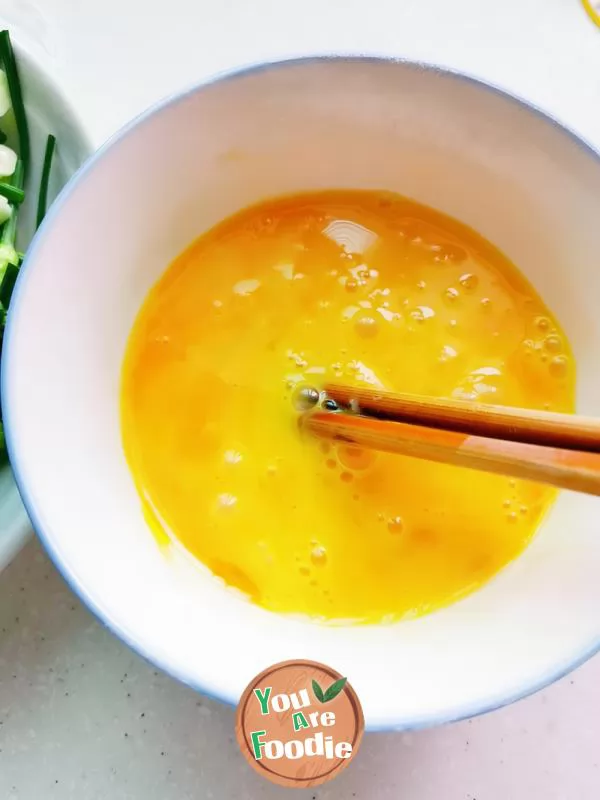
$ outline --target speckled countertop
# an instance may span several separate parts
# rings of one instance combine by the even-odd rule
[[[171,0],[167,6],[138,0],[105,0],[100,4],[69,0],[0,0],[0,17],[19,26],[54,66],[98,144],[129,118],[160,97],[220,69],[258,59],[312,51],[363,51],[392,53],[447,64],[491,80],[537,103],[600,146],[600,32],[587,20],[577,0],[525,0],[497,3],[474,0],[301,0]],[[0,579],[0,800],[267,800],[289,794],[256,776],[243,760],[234,741],[233,712],[198,695],[154,670],[101,627],[65,586],[35,540],[30,542]],[[600,793],[600,656],[554,686],[516,705],[475,720],[415,734],[368,734],[354,764],[330,785],[299,793],[302,797],[329,800],[598,800]]]
[[[5,800],[218,800],[272,800],[292,791],[271,786],[249,769],[235,744],[233,711],[200,696],[158,672],[126,648],[96,622],[64,584],[36,542],[30,543],[0,580],[0,799]],[[471,721],[417,733],[368,735],[353,765],[330,785],[297,793],[301,796],[321,800],[486,800],[597,800],[600,792],[600,659],[596,659],[552,688],[511,707]]]

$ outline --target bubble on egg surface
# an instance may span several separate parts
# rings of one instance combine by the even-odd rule
[[[234,285],[233,290],[234,293],[241,296],[247,296],[251,294],[257,290],[260,286],[260,281],[257,279],[247,279],[238,282]]]
[[[551,375],[556,378],[564,378],[568,374],[569,368],[569,360],[567,356],[562,355],[552,358],[549,365],[549,370]]]
[[[410,317],[414,320],[418,322],[423,322],[428,319],[435,317],[435,311],[432,307],[424,305],[418,306],[410,312]]]
[[[544,340],[543,345],[546,350],[552,353],[559,353],[562,349],[563,346],[561,337],[557,334],[549,334]]]
[[[294,390],[292,398],[292,402],[297,411],[305,411],[310,409],[317,405],[320,399],[320,393],[315,387],[308,385],[299,385]]]
[[[439,360],[443,363],[451,361],[457,358],[458,352],[455,348],[448,345],[443,345],[442,350]]]
[[[220,508],[224,510],[230,510],[236,505],[237,501],[237,497],[230,493],[223,493],[218,496],[217,501]]]
[[[401,516],[395,516],[390,518],[387,526],[390,533],[397,535],[401,533],[404,529],[404,522]]]
[[[379,323],[375,318],[369,315],[370,316],[362,316],[357,319],[355,323],[355,330],[360,337],[366,339],[375,337],[379,330]]]
[[[338,456],[341,462],[348,470],[361,471],[368,469],[373,463],[376,458],[375,452],[368,449],[350,445],[340,445],[338,452]]]
[[[459,278],[459,282],[462,288],[469,292],[474,291],[478,287],[479,281],[478,277],[472,273],[465,273]]]
[[[313,547],[310,553],[310,558],[312,563],[317,566],[323,566],[327,561],[327,552],[325,547],[321,545],[316,545],[318,546]]]

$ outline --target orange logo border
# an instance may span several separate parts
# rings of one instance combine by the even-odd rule
[[[243,755],[254,770],[270,781],[281,786],[299,788],[306,788],[323,784],[338,775],[351,762],[359,748],[364,732],[364,716],[359,699],[351,685],[347,681],[344,687],[344,692],[350,704],[354,717],[354,735],[349,739],[352,749],[351,757],[339,759],[325,772],[306,778],[294,778],[279,772],[264,759],[259,760],[255,757],[249,731],[246,724],[250,701],[256,700],[255,691],[261,684],[268,683],[274,674],[293,667],[310,672],[325,673],[334,681],[342,679],[342,674],[322,663],[304,659],[292,659],[275,664],[266,669],[253,678],[244,691],[237,708],[236,717],[236,737]]]

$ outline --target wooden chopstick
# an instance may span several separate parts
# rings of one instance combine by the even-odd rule
[[[481,470],[548,484],[557,487],[600,496],[600,454],[577,451],[469,435],[463,433],[342,413],[334,413],[320,410],[307,413],[302,420],[302,427],[319,437],[371,449]]]
[[[409,397],[373,390],[332,385],[326,387],[327,395],[343,405],[357,400],[359,413],[350,413],[325,411],[320,409],[306,412],[301,419],[302,428],[322,438],[377,450],[506,475],[600,496],[600,427],[595,420],[568,415],[497,407],[482,407],[460,402]],[[455,428],[443,427],[438,414],[445,420]],[[494,435],[480,435],[488,430],[488,424]],[[567,446],[552,446],[554,442],[565,442]],[[527,427],[533,417],[533,428]],[[590,440],[591,447],[584,446]]]
[[[476,405],[465,401],[391,393],[376,389],[351,387],[332,383],[325,386],[323,391],[344,408],[350,404],[361,414],[391,421],[404,422],[491,438],[590,452],[600,452],[600,420],[583,416],[545,411],[489,405]]]

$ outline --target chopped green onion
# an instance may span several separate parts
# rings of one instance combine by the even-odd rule
[[[12,107],[17,131],[19,153],[11,175],[0,183],[0,196],[4,210],[4,217],[9,216],[1,227],[0,238],[0,347],[2,343],[8,307],[18,274],[21,259],[15,248],[16,242],[17,207],[24,201],[24,186],[30,158],[29,133],[17,67],[8,31],[2,30],[0,35],[0,111],[3,117]],[[0,418],[0,461],[7,461],[7,455],[3,424]],[[4,147],[8,137],[4,131],[0,129],[0,145],[4,150],[4,156],[9,155],[14,156],[13,151]],[[6,174],[7,168],[5,162],[4,169]]]
[[[4,182],[0,182],[0,196],[4,197],[12,203],[16,205],[20,205],[24,201],[25,195],[23,190],[9,183]]]
[[[0,118],[12,108],[18,141],[17,147],[6,147],[7,134],[0,129],[0,152],[2,156],[0,188],[0,349],[3,339],[8,309],[24,255],[16,249],[17,220],[19,207],[25,199],[24,189],[30,165],[30,141],[26,114],[17,66],[8,30],[2,30],[0,34]],[[55,146],[55,136],[49,135],[47,140],[39,189],[37,209],[37,226],[46,213],[50,175]],[[0,410],[0,464],[8,458]],[[12,133],[12,116],[8,123]]]
[[[19,272],[19,267],[12,263],[8,263],[5,270],[4,275],[0,284],[0,302],[6,311],[8,309],[10,301]]]
[[[13,175],[16,163],[18,157],[16,152],[12,148],[5,145],[0,145],[0,179],[5,179]]]
[[[8,113],[12,106],[9,87],[8,84],[7,76],[4,70],[0,70],[0,117],[2,117]]]
[[[6,74],[19,140],[19,156],[23,163],[23,181],[27,178],[30,158],[30,146],[28,126],[17,66],[8,30],[2,30],[0,34],[0,62]],[[17,185],[15,180],[12,184]]]
[[[53,157],[55,148],[56,140],[54,136],[50,134],[47,139],[39,191],[36,224],[38,228],[46,214],[47,202],[48,188]]]
[[[0,245],[4,245],[13,249],[16,258],[15,244],[16,242],[16,234],[17,214],[13,213],[3,227],[0,237]],[[15,187],[22,187],[23,183],[24,164],[22,160],[18,159],[12,179],[12,185]],[[0,269],[2,265],[3,257],[0,257]],[[14,261],[13,257],[7,260]]]
[[[0,195],[0,226],[4,224],[12,215],[14,212],[14,208],[10,203],[7,198]]]

